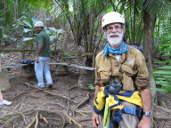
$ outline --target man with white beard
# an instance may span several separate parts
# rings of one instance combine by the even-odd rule
[[[151,128],[151,118],[152,114],[151,105],[151,94],[149,88],[149,75],[144,56],[139,50],[130,46],[125,42],[123,40],[124,35],[125,31],[125,19],[120,13],[116,12],[109,12],[102,17],[102,27],[105,34],[108,42],[100,53],[96,57],[96,63],[95,68],[96,66],[95,77],[95,87],[96,85],[92,117],[93,127],[96,128],[100,127],[105,128]]]

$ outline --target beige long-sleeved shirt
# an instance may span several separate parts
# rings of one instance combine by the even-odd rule
[[[145,59],[142,53],[138,50],[137,49],[130,46],[128,46],[129,48],[128,52],[124,53],[125,54],[120,55],[120,59],[114,55],[108,54],[110,55],[104,56],[103,56],[101,51],[96,57],[96,63],[95,80],[95,84],[100,86],[104,86],[108,83],[111,78],[115,80],[115,81],[122,82],[123,86],[123,90],[129,91],[137,89],[141,89],[140,90],[148,87],[149,85],[149,75],[145,60]]]

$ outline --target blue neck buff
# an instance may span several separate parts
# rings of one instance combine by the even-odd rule
[[[122,54],[128,51],[128,45],[126,43],[122,42],[122,43],[119,47],[115,48],[113,48],[107,43],[103,49],[103,51],[102,52],[104,53],[102,53],[104,57],[105,56],[109,54],[109,53],[113,55],[117,55]]]

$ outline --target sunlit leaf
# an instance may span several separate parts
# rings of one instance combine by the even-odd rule
[[[25,33],[31,32],[33,30],[26,28],[24,28],[23,32],[24,30],[24,34]]]
[[[24,37],[22,41],[25,42],[35,39],[32,37]]]
[[[171,75],[171,71],[166,70],[168,71],[164,70],[156,70],[155,69],[154,74],[161,75]]]

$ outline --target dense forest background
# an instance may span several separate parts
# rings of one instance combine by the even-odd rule
[[[34,32],[33,25],[36,20],[42,20],[46,25],[46,29],[50,37],[52,49],[55,58],[58,56],[58,61],[65,62],[65,58],[73,59],[76,55],[76,57],[84,58],[81,62],[75,63],[90,67],[94,67],[94,59],[96,55],[105,43],[105,39],[102,32],[100,19],[105,13],[113,10],[122,13],[126,19],[126,34],[125,38],[128,43],[143,48],[143,52],[146,58],[146,59],[150,73],[150,80],[155,103],[157,104],[157,100],[156,91],[157,91],[167,94],[171,93],[171,0],[0,0],[0,53],[21,52],[22,54],[21,58],[16,58],[19,59],[25,58],[25,52],[34,53]],[[60,55],[65,57],[63,58],[59,57]]]
[[[94,62],[94,57],[104,43],[104,39],[102,31],[100,25],[100,19],[104,13],[112,10],[117,11],[125,15],[127,21],[126,25],[127,29],[126,34],[126,39],[128,43],[134,45],[143,46],[143,51],[146,58],[151,75],[152,80],[154,76],[153,71],[155,68],[155,75],[156,81],[165,87],[169,84],[170,72],[168,69],[171,69],[169,65],[171,61],[170,55],[171,49],[171,4],[171,0],[101,0],[35,0],[0,0],[0,46],[1,50],[5,48],[22,49],[32,49],[33,45],[34,34],[33,25],[36,20],[41,20],[47,25],[48,29],[47,29],[51,39],[51,42],[54,46],[54,50],[60,49],[60,44],[64,43],[64,38],[67,37],[72,38],[75,47],[79,47],[81,51],[85,53],[85,60],[84,64],[87,66],[93,66]],[[156,87],[153,81],[152,83],[152,87]],[[162,67],[156,69],[155,65]],[[69,55],[72,53],[65,53]]]

